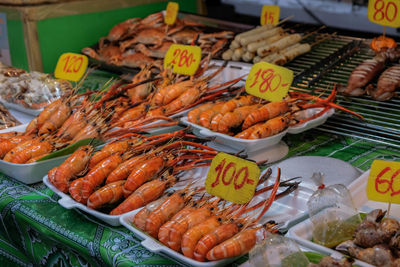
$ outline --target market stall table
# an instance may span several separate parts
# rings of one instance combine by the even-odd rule
[[[77,266],[88,264],[95,266],[175,266],[175,262],[148,251],[140,245],[140,241],[125,228],[109,226],[98,220],[77,210],[66,210],[57,203],[59,197],[41,183],[29,186],[22,184],[4,175],[0,175],[0,209],[1,213],[0,236],[0,266],[15,264],[22,266],[52,265]],[[287,157],[300,156],[327,156],[343,160],[364,171],[369,169],[374,159],[399,160],[395,155],[399,153],[398,149],[361,140],[323,133],[316,130],[297,135],[288,135],[284,139],[291,149]],[[247,259],[243,257],[234,264],[239,265]]]

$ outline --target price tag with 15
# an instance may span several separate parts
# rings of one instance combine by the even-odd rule
[[[368,199],[381,202],[388,202],[393,203],[400,204],[400,162],[396,162],[379,160],[375,160],[372,164],[368,180],[367,187],[367,195]]]
[[[88,64],[88,60],[87,56],[81,54],[71,53],[64,53],[59,58],[54,72],[54,76],[59,79],[63,79],[73,81],[79,81],[85,72],[87,68]]]
[[[279,23],[280,13],[280,6],[274,5],[264,5],[262,9],[262,11],[260,19],[260,23],[261,25],[270,24],[275,25]]]
[[[289,69],[272,64],[264,62],[260,62],[254,65],[251,69],[245,84],[245,88],[247,93],[273,102],[281,101],[287,94],[293,80],[293,71],[289,70]]]
[[[206,190],[209,194],[217,196],[234,203],[241,204],[249,202],[253,197],[259,180],[260,170],[256,163],[246,160],[221,152],[213,158],[205,183]]]
[[[168,25],[172,25],[175,23],[179,9],[179,4],[175,2],[169,2],[167,5],[167,6],[164,18],[164,22]]]
[[[198,46],[172,44],[166,54],[164,61],[164,68],[172,68],[173,72],[178,74],[191,75],[195,74],[199,66],[201,59],[201,48]]]

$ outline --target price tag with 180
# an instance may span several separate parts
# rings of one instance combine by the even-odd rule
[[[289,70],[289,69],[272,64],[264,62],[260,62],[252,66],[249,74],[245,84],[245,88],[247,93],[273,102],[281,101],[287,94],[293,80],[293,71]]]
[[[368,7],[368,18],[370,21],[380,25],[388,26],[398,28],[396,27],[400,27],[400,1],[396,0],[369,0]]]
[[[280,13],[280,6],[274,5],[264,5],[262,9],[262,11],[260,19],[260,23],[261,25],[270,24],[275,25],[279,23]]]
[[[396,162],[379,160],[375,160],[372,164],[368,180],[367,187],[367,195],[368,199],[381,202],[389,202],[393,203],[400,204],[400,162]]]
[[[56,68],[54,72],[54,76],[59,79],[63,79],[73,81],[79,81],[85,72],[87,68],[88,64],[88,60],[87,56],[81,54],[71,53],[63,53],[60,57],[57,63]]]
[[[249,202],[253,196],[259,180],[260,170],[256,163],[246,160],[221,152],[213,158],[205,183],[206,190],[209,194],[217,196],[234,203],[241,204]]]
[[[164,61],[164,68],[172,68],[174,73],[182,74],[187,75],[193,75],[197,70],[199,66],[201,59],[201,48],[197,46],[184,45],[172,44],[166,54]]]

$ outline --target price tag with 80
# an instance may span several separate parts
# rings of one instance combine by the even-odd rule
[[[205,186],[208,193],[220,197],[233,203],[242,204],[249,202],[252,198],[256,189],[260,174],[260,170],[256,163],[239,158],[222,152],[219,152],[214,158],[212,162],[206,179]]]
[[[252,66],[249,74],[245,84],[245,88],[247,93],[273,102],[280,101],[286,96],[293,80],[293,71],[289,70],[289,69],[272,64],[264,62],[260,62]]]
[[[54,76],[59,79],[63,79],[73,81],[79,81],[85,72],[88,65],[88,59],[85,55],[73,53],[63,53],[60,57],[57,63],[55,71]]]
[[[279,23],[280,13],[280,6],[274,5],[264,5],[262,9],[262,11],[260,19],[261,20],[260,23],[261,25],[270,24],[275,25]]]
[[[386,26],[395,27],[395,28],[400,27],[400,1],[396,0],[369,0],[368,9],[368,19],[372,22],[382,25]]]
[[[372,164],[368,180],[367,189],[367,195],[368,199],[381,202],[389,202],[393,203],[400,204],[400,162],[396,162],[379,160],[375,160]]]
[[[181,45],[176,44],[172,44],[166,54],[164,61],[164,68],[173,68],[173,72],[186,75],[193,75],[197,70],[199,66],[201,59],[201,48],[197,46]]]

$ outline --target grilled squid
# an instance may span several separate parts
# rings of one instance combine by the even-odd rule
[[[375,89],[375,87],[371,85],[367,87],[367,93],[372,96],[375,100],[381,101],[385,101],[390,99],[395,96],[396,96],[395,90],[400,86],[400,65],[396,65],[389,68],[382,73],[378,80],[377,86]]]
[[[354,96],[358,96],[363,95],[365,91],[363,88],[366,85],[377,75],[384,69],[385,65],[384,61],[375,58],[373,59],[369,59],[364,61],[353,70],[348,80],[347,87],[340,90],[339,91],[347,95]]]

